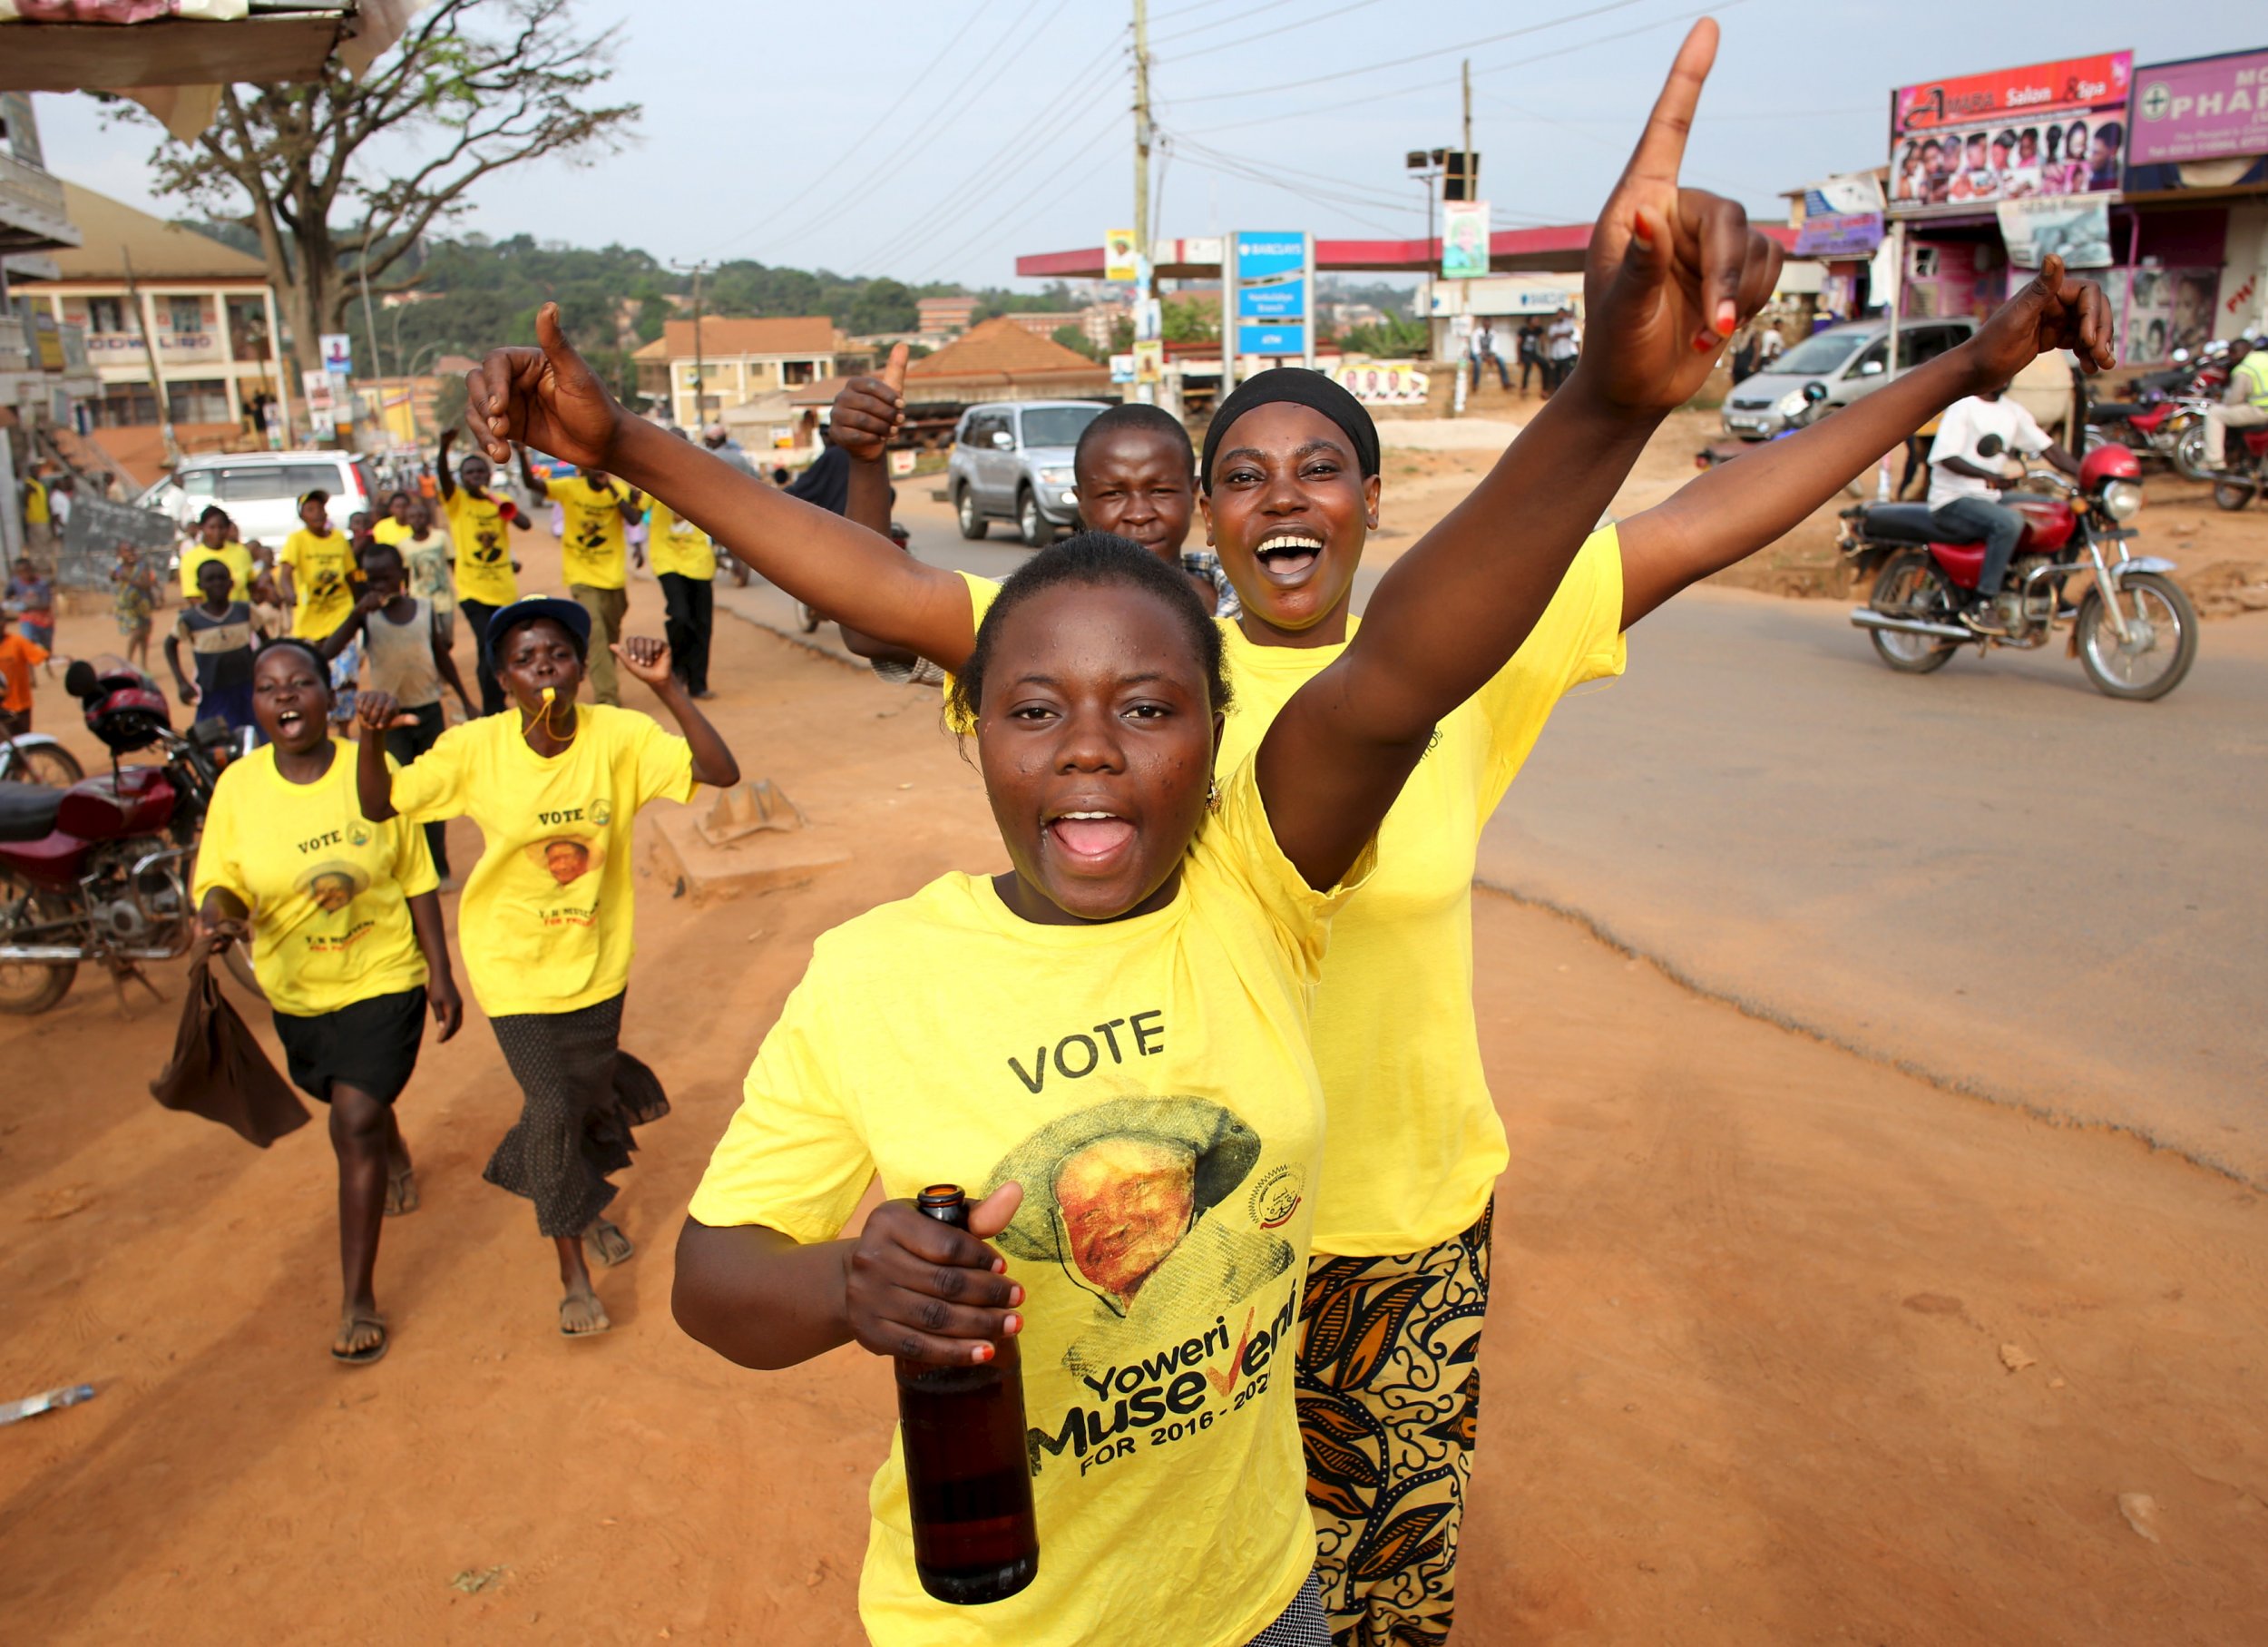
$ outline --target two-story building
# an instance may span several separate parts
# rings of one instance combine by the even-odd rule
[[[835,375],[847,345],[826,316],[751,319],[705,318],[697,327],[692,319],[670,319],[661,337],[634,351],[639,393],[660,404],[675,426],[690,428],[714,421],[726,409],[784,391],[807,387]]]
[[[16,289],[60,326],[83,328],[99,391],[87,408],[98,441],[132,471],[150,470],[162,452],[160,426],[169,420],[184,452],[267,441],[270,427],[281,438],[292,397],[280,352],[279,319],[272,290],[262,261],[73,183],[64,183],[64,201],[83,243],[54,255],[55,279],[24,282]]]

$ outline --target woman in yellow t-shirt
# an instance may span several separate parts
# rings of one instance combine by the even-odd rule
[[[200,515],[197,536],[179,555],[179,567],[181,590],[185,599],[200,598],[202,593],[196,577],[198,568],[208,560],[220,559],[229,568],[231,577],[230,600],[249,600],[253,562],[249,550],[236,539],[234,522],[219,505],[210,505]]]
[[[387,730],[414,723],[389,695],[373,691],[361,697],[360,809],[373,822],[405,818],[425,824],[467,814],[481,827],[484,849],[463,892],[457,926],[470,982],[524,1094],[522,1113],[487,1162],[485,1179],[534,1202],[539,1232],[554,1242],[565,1294],[558,1309],[561,1332],[573,1338],[607,1330],[611,1323],[593,1289],[582,1247],[586,1237],[608,1265],[631,1256],[629,1240],[602,1215],[616,1191],[607,1175],[630,1164],[633,1126],[667,1113],[668,1103],[653,1073],[619,1046],[633,937],[632,820],[653,799],[689,800],[699,783],[726,789],[739,780],[734,757],[670,672],[669,649],[659,641],[631,637],[615,646],[615,657],[668,706],[685,735],[673,738],[641,712],[576,702],[591,634],[589,616],[575,602],[530,596],[501,608],[485,627],[491,666],[511,695],[517,712],[484,717],[446,730],[407,768],[393,770],[380,742]]]
[[[200,841],[194,883],[202,936],[217,947],[249,935],[255,972],[270,1003],[293,1082],[330,1108],[329,1132],[340,1175],[340,1241],[345,1299],[332,1356],[345,1365],[370,1365],[386,1353],[389,1331],[374,1295],[381,1215],[415,1209],[417,1189],[393,1107],[414,1071],[428,1011],[445,1042],[460,1026],[463,1009],[451,970],[432,867],[421,831],[400,821],[372,826],[359,814],[352,763],[329,733],[328,666],[302,641],[279,640],[261,649],[253,669],[254,715],[268,742],[221,773]]]

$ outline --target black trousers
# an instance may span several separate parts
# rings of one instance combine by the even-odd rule
[[[675,671],[684,678],[689,692],[707,691],[713,620],[713,582],[674,573],[663,573],[659,578],[666,604],[665,635],[673,655]]]
[[[464,620],[476,651],[477,679],[481,700],[481,711],[484,716],[501,713],[505,705],[505,695],[490,664],[486,642],[489,621],[499,608],[478,601],[460,597],[458,608]]]
[[[415,726],[388,728],[385,734],[386,747],[397,764],[406,768],[435,743],[446,727],[446,717],[441,701],[426,705],[404,707],[404,712],[417,717]],[[446,879],[450,875],[444,823],[429,822],[423,826],[436,874]]]

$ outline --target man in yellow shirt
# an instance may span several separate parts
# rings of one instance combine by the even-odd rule
[[[328,494],[318,487],[304,495],[298,505],[303,528],[291,534],[278,554],[278,568],[282,595],[294,606],[293,636],[317,642],[344,623],[356,601],[351,581],[357,566],[348,538],[330,524],[327,515]]]
[[[476,453],[465,456],[453,474],[449,456],[457,432],[452,428],[441,436],[435,468],[441,509],[454,544],[455,596],[475,649],[483,716],[502,712],[506,698],[490,661],[487,635],[492,614],[518,599],[516,577],[519,563],[510,554],[508,528],[527,531],[533,523],[510,501],[489,493],[493,471],[488,460]]]
[[[602,470],[582,467],[572,480],[549,479],[537,473],[523,446],[519,454],[523,481],[532,491],[562,506],[563,512],[562,573],[572,598],[591,614],[592,633],[589,673],[595,702],[619,706],[619,690],[611,645],[619,640],[627,609],[628,527],[642,518],[646,504],[637,490],[617,482]]]
[[[648,556],[662,590],[667,614],[666,634],[679,676],[694,700],[708,700],[714,696],[708,685],[708,669],[713,623],[713,583],[717,571],[713,544],[706,532],[657,499],[651,499],[648,518]]]
[[[410,520],[412,495],[407,490],[396,490],[386,498],[386,514],[376,522],[370,531],[373,542],[397,545],[412,534]]]

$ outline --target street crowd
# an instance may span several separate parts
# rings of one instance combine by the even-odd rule
[[[442,441],[432,500],[405,490],[381,520],[340,532],[313,493],[269,574],[209,511],[167,653],[181,691],[263,739],[220,779],[194,877],[208,943],[248,942],[296,1083],[327,1104],[339,1170],[344,1300],[332,1356],[367,1366],[390,1341],[374,1282],[382,1218],[418,1201],[396,1103],[414,1080],[429,1019],[444,1043],[461,1026],[440,825],[468,815],[484,839],[455,907],[454,946],[523,1096],[483,1175],[531,1202],[561,1277],[557,1329],[582,1338],[610,1327],[587,1261],[631,1256],[607,1211],[640,1128],[668,1112],[664,1075],[621,1044],[633,946],[632,825],[641,808],[738,782],[738,762],[704,712],[718,548],[831,619],[893,680],[930,664],[952,728],[973,747],[1009,869],[946,877],[829,931],[761,1045],[679,1240],[673,1308],[685,1331],[741,1366],[779,1368],[854,1341],[877,1355],[974,1367],[1019,1341],[1042,1561],[1028,1589],[983,1609],[946,1606],[917,1581],[897,1450],[877,1475],[860,1613],[878,1642],[1115,1641],[1294,1643],[1444,1641],[1478,1429],[1494,1186],[1508,1160],[1471,1008],[1471,894],[1479,836],[1565,692],[1624,669],[1630,627],[1686,586],[1772,543],[1917,427],[2058,348],[2111,363],[2102,293],[2050,263],[1967,341],[1828,418],[1617,523],[1598,524],[1642,446],[1774,291],[1781,253],[1731,201],[1677,183],[1685,132],[1716,46],[1707,23],[1690,36],[1590,247],[1583,335],[1569,314],[1522,328],[1512,353],[1550,395],[1467,501],[1397,559],[1355,618],[1353,580],[1383,506],[1378,433],[1364,407],[1322,374],[1286,367],[1238,386],[1202,433],[1139,404],[1096,416],[1073,461],[1082,529],[998,583],[928,565],[891,543],[885,450],[904,425],[904,356],[842,390],[831,419],[842,512],[817,507],[616,404],[543,309],[535,348],[494,349],[470,381],[467,452]],[[530,521],[494,484],[503,464],[562,515],[563,600],[519,593],[516,541]],[[667,640],[625,633],[632,528],[664,584]],[[920,1216],[912,1198],[945,1181],[970,1187],[965,1230]],[[621,706],[623,673],[658,700],[659,715]],[[844,1233],[877,1174],[887,1199]]]

